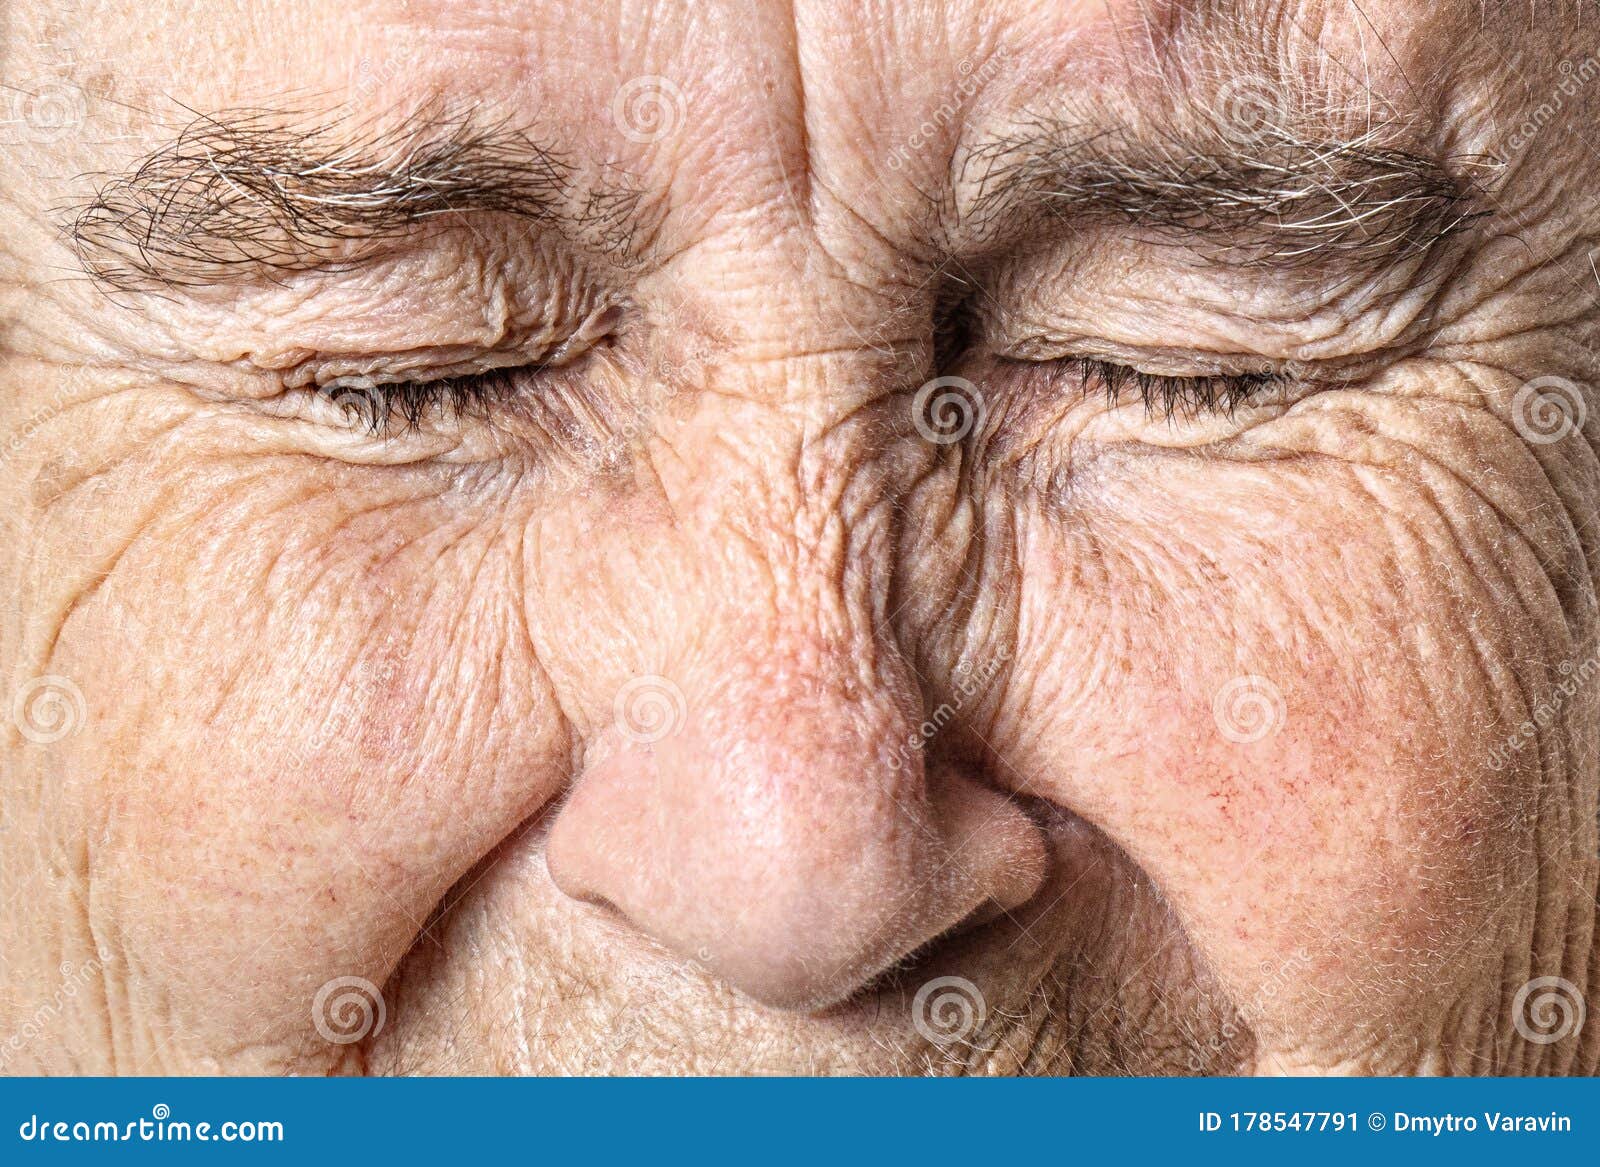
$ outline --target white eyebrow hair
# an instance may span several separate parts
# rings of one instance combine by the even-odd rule
[[[1127,83],[1047,99],[955,155],[952,168],[958,234],[985,240],[1042,224],[1109,223],[1219,262],[1286,269],[1321,268],[1357,276],[1427,252],[1490,212],[1497,161],[1484,155],[1450,154],[1437,143],[1447,138],[1409,81],[1388,99],[1374,94],[1363,53],[1399,67],[1357,0],[1137,0],[1113,35],[1089,49],[1095,74],[1122,75]],[[1321,29],[1341,13],[1361,35],[1354,59],[1325,46]],[[1515,4],[1454,0],[1479,16],[1478,36]]]
[[[1283,127],[1266,126],[1247,144],[1210,131],[1135,134],[1122,128],[1099,128],[1076,119],[1036,118],[976,147],[961,160],[957,179],[975,190],[962,216],[983,234],[994,230],[1002,218],[1053,213],[1066,221],[1113,221],[1230,261],[1280,267],[1385,265],[1426,250],[1459,231],[1484,211],[1470,175],[1480,160],[1458,158],[1456,171],[1429,156],[1383,144],[1377,132],[1311,140]]]

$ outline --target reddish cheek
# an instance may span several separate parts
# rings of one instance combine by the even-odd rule
[[[1431,993],[1447,994],[1481,946],[1493,947],[1495,913],[1522,874],[1515,825],[1538,818],[1527,782],[1491,771],[1493,696],[1460,680],[1484,675],[1467,637],[1451,638],[1450,612],[1472,606],[1450,594],[1412,594],[1387,573],[1393,561],[1369,533],[1302,532],[1301,542],[1323,554],[1244,559],[1169,532],[1162,547],[1134,546],[1126,534],[1108,557],[1080,555],[1063,529],[1027,548],[1016,657],[990,735],[1002,779],[1071,810],[1107,832],[1161,889],[1206,957],[1244,999],[1254,999],[1263,968],[1305,948],[1320,992],[1360,1015],[1393,1005],[1382,997],[1426,973]],[[1317,565],[1334,556],[1372,572],[1330,593]],[[1286,992],[1273,1003],[1285,1013],[1333,1006]],[[1421,629],[1445,644],[1419,668],[1415,646]],[[1420,954],[1454,954],[1461,967],[1431,969]],[[1146,586],[1141,572],[1166,581],[1168,595]],[[1489,648],[1513,656],[1509,641]]]
[[[1079,811],[1116,825],[1133,845],[1162,839],[1177,859],[1194,870],[1215,870],[1218,855],[1258,859],[1313,843],[1369,800],[1364,783],[1351,780],[1374,755],[1371,713],[1338,684],[1319,685],[1299,679],[1281,684],[1256,673],[1226,676],[1214,684],[1189,678],[1159,677],[1137,668],[1093,702],[1030,737],[1038,743],[1028,761],[1041,783]],[[1227,701],[1229,691],[1244,691],[1244,705]]]
[[[1379,1004],[1364,983],[1372,970],[1400,960],[1393,984],[1409,983],[1416,957],[1401,954],[1464,953],[1487,929],[1499,902],[1493,888],[1515,876],[1516,850],[1495,841],[1521,812],[1532,819],[1527,795],[1510,780],[1470,764],[1483,733],[1469,707],[1447,723],[1425,693],[1384,679],[1412,676],[1374,648],[1359,674],[1364,693],[1333,648],[1306,655],[1296,667],[1272,670],[1279,701],[1263,701],[1272,724],[1229,723],[1215,696],[1233,680],[1228,667],[1213,667],[1198,647],[1182,675],[1138,665],[1089,701],[1036,709],[1037,722],[1017,739],[1030,744],[1013,755],[1016,773],[1032,775],[1034,790],[1103,828],[1168,896],[1186,926],[1222,976],[1248,994],[1264,963],[1303,948],[1351,990],[1351,1008]],[[1220,644],[1211,662],[1231,659]]]

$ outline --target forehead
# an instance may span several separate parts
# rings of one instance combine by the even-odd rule
[[[619,168],[670,205],[708,221],[782,201],[812,203],[821,192],[845,220],[861,205],[906,222],[873,225],[895,234],[919,213],[910,195],[942,188],[958,151],[1017,118],[1092,101],[1099,117],[1136,121],[1145,110],[1251,99],[1283,74],[1351,109],[1371,96],[1408,110],[1418,99],[1407,68],[1431,52],[1428,72],[1437,76],[1440,25],[1486,18],[1477,0],[1297,0],[853,0],[720,0],[691,4],[372,0],[339,5],[293,0],[238,6],[175,0],[155,14],[133,0],[91,5],[33,0],[14,14],[12,44],[35,46],[34,73],[62,73],[126,111],[110,138],[82,144],[105,155],[106,170],[142,155],[195,113],[256,107],[383,122],[440,97],[478,107],[577,157]],[[1243,97],[1217,92],[1220,77],[1245,74]]]
[[[1403,88],[1405,70],[1428,54],[1437,68],[1440,27],[1491,21],[1477,0],[1293,0],[852,0],[711,0],[696,4],[535,2],[512,5],[499,0],[371,0],[334,6],[310,0],[272,0],[242,7],[174,0],[156,13],[133,1],[30,0],[11,9],[9,43],[21,54],[34,48],[45,71],[70,66],[127,96],[161,94],[198,110],[280,102],[287,97],[382,109],[437,91],[470,96],[554,123],[582,124],[609,119],[620,89],[641,78],[657,79],[690,119],[714,120],[719,132],[769,135],[802,125],[811,134],[848,131],[870,139],[903,136],[929,114],[1004,92],[1126,90],[1134,101],[1227,58],[1252,66],[1285,56],[1337,59],[1335,67],[1306,66],[1326,86],[1350,69],[1375,90]]]

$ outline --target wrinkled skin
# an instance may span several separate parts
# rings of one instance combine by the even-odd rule
[[[1592,20],[1474,3],[1333,2],[1250,18],[1271,40],[1340,64],[1324,77],[1410,112],[1413,135],[1440,154],[1499,158],[1486,214],[1433,252],[1356,286],[1215,262],[1058,210],[1047,229],[968,233],[950,161],[967,135],[1099,92],[1121,110],[1159,106],[1169,82],[1150,64],[1168,17],[1130,5],[945,3],[617,5],[270,4],[256,17],[195,5],[9,3],[0,81],[67,78],[83,96],[81,126],[62,136],[11,125],[0,158],[0,464],[1,686],[8,708],[36,677],[68,678],[83,699],[63,737],[4,722],[0,1050],[7,1073],[340,1072],[1595,1072],[1600,1023],[1540,1041],[1518,989],[1557,976],[1582,1000],[1594,991],[1600,677],[1560,687],[1596,651],[1600,408],[1561,441],[1530,441],[1515,417],[1518,387],[1538,376],[1595,384],[1598,87],[1577,88],[1531,147],[1508,148],[1506,134],[1556,89],[1559,63],[1599,53]],[[158,146],[189,111],[272,103],[291,91],[378,118],[436,94],[473,98],[545,129],[585,168],[628,176],[643,258],[628,264],[493,218],[392,243],[372,262],[160,295],[96,289],[59,232],[59,211]],[[317,359],[369,370],[408,352],[483,348],[509,329],[549,344],[603,331],[535,384],[549,412],[442,415],[375,439],[283,377]],[[1348,370],[1345,379],[1215,416],[1150,418],[1138,403],[1052,390],[1027,341],[1058,332],[1130,351],[1252,353]],[[985,415],[960,442],[929,442],[913,424],[913,394],[935,374],[978,385]],[[381,986],[385,1022],[354,1042],[328,1041],[319,990],[338,977]],[[681,104],[664,136],[620,134],[612,96],[633,77],[673,78]],[[964,977],[983,996],[982,1024],[933,1041],[917,991],[938,977]],[[982,290],[960,344],[945,345],[935,322],[960,279]],[[970,74],[982,81],[930,143],[888,159]],[[668,718],[665,735],[628,733],[631,699]]]

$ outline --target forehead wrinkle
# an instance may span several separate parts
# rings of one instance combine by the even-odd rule
[[[1086,55],[1071,71],[1087,71],[1100,80],[1100,89],[1126,84],[1123,104],[1133,106],[1124,122],[1148,119],[1168,129],[1214,127],[1223,102],[1243,87],[1251,98],[1274,97],[1282,128],[1314,141],[1381,127],[1392,137],[1423,119],[1426,104],[1406,74],[1406,65],[1393,53],[1389,39],[1371,20],[1364,0],[1133,0],[1104,36],[1085,42]],[[1450,2],[1423,8],[1420,0],[1393,0],[1390,7],[1418,6],[1416,16],[1444,17],[1453,6]]]
[[[82,266],[98,283],[117,288],[204,286],[257,276],[321,269],[360,258],[362,244],[405,235],[419,226],[474,213],[500,213],[570,229],[612,251],[627,250],[637,193],[621,187],[576,192],[571,165],[508,119],[492,120],[435,103],[416,110],[386,129],[342,115],[320,120],[291,110],[238,109],[196,116],[176,137],[120,176],[103,176],[93,196],[64,214],[67,237]]]

